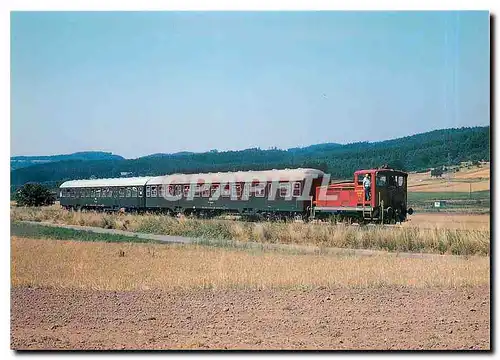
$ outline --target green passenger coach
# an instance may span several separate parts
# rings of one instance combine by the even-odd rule
[[[64,182],[60,187],[59,193],[60,203],[64,208],[77,210],[82,209],[107,210],[117,210],[121,209],[130,210],[138,210],[144,207],[144,191],[146,183],[151,177],[136,177],[132,178],[120,178],[87,180],[76,180]]]
[[[195,174],[174,174],[165,176],[67,181],[60,186],[60,204],[67,209],[80,209],[142,211],[191,214],[199,216],[211,216],[223,213],[235,213],[243,215],[255,215],[266,218],[298,216],[303,217],[308,215],[315,193],[315,188],[320,185],[324,175],[319,169],[294,169]]]

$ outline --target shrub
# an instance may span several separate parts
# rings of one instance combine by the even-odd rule
[[[50,205],[54,204],[55,200],[54,196],[49,189],[39,184],[34,183],[26,184],[17,191],[15,195],[15,199],[18,206],[43,206]]]

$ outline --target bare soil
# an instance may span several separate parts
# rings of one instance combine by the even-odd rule
[[[227,289],[215,290],[203,289],[173,292],[157,291],[134,291],[126,292],[39,288],[12,288],[11,293],[11,348],[16,350],[63,349],[97,350],[102,349],[375,349],[490,349],[490,290],[486,285],[453,289],[391,287],[365,288],[259,290]]]

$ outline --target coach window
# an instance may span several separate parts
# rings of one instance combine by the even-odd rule
[[[228,184],[226,184],[223,189],[222,194],[222,196],[227,197],[229,197],[231,193],[230,190],[230,185]]]
[[[184,197],[188,197],[190,188],[190,185],[184,185],[183,188]]]
[[[241,197],[242,192],[241,183],[240,185],[239,183],[235,185],[234,190],[235,188],[236,197]]]
[[[101,193],[101,189],[96,189],[95,197],[100,197]]]
[[[214,184],[213,186],[212,184],[211,192],[211,196],[215,196],[214,195],[219,189],[219,184]]]
[[[157,197],[157,190],[156,186],[151,186],[151,197]]]
[[[209,184],[206,184],[202,185],[202,197],[210,197],[210,186]]]
[[[175,185],[175,195],[177,196],[182,194],[182,186],[180,185]]]
[[[140,187],[138,189],[138,197],[142,197],[143,195],[143,189],[144,188]]]
[[[292,184],[287,183],[283,183],[281,184],[280,185],[280,196],[283,197],[287,197],[290,192],[290,185]]]
[[[174,186],[172,185],[168,185],[168,186],[167,190],[169,195],[174,195]]]
[[[119,190],[119,197],[121,198],[125,197],[125,189],[122,187],[120,187]]]
[[[132,188],[128,187],[126,189],[126,197],[131,197],[131,189]]]
[[[255,184],[254,187],[254,195],[257,197],[264,197],[265,195],[265,184],[261,184],[259,185]]]
[[[163,194],[164,188],[162,185],[158,185],[157,188],[157,197],[164,197],[164,192]]]
[[[137,192],[138,194],[137,189],[137,187],[132,187],[131,192],[131,196],[133,197],[137,197]]]
[[[150,197],[151,195],[151,190],[150,186],[147,186],[146,189],[146,197]]]
[[[244,183],[243,186],[243,196],[245,199],[250,198],[250,188],[251,184]]]
[[[298,197],[302,196],[301,195],[301,183],[299,182],[295,182],[293,186],[294,186],[293,191],[293,196]]]
[[[95,196],[95,190],[93,189],[90,190],[91,196],[93,199]]]

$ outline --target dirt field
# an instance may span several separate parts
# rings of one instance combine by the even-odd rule
[[[409,288],[283,290],[196,290],[180,292],[129,292],[66,290],[35,288],[14,288],[11,293],[11,348],[16,349],[490,349],[489,288],[484,286],[465,289],[421,289]]]
[[[11,244],[11,349],[22,349],[313,349],[489,349],[490,310],[489,276],[489,256],[465,256],[429,255],[413,258],[400,257],[393,254],[364,256],[309,255],[249,251],[188,245],[96,243],[43,239],[28,239],[13,237]]]

